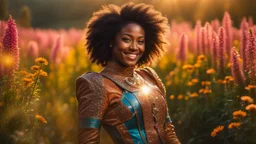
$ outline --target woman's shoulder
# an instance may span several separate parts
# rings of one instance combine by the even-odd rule
[[[101,90],[103,87],[103,80],[101,74],[94,72],[87,72],[83,74],[78,77],[77,76],[76,83],[76,88],[82,87],[86,88],[85,87],[89,89],[95,90],[100,88]]]
[[[140,75],[151,83],[157,86],[158,86],[158,87],[162,92],[165,96],[166,92],[166,90],[164,85],[163,85],[162,81],[159,77],[158,75],[153,68],[146,66],[148,67],[140,68],[136,69],[136,72],[140,74]]]

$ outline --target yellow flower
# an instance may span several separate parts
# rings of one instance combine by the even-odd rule
[[[41,122],[46,124],[47,122],[44,117],[40,116],[41,115],[36,115],[36,119],[40,120]]]
[[[229,69],[232,65],[232,63],[228,63],[227,66]]]
[[[35,65],[31,67],[31,70],[37,71],[40,70],[40,66]]]
[[[244,117],[248,114],[246,112],[239,110],[238,111],[234,111],[233,114],[233,118],[236,119],[239,117]]]
[[[183,95],[181,94],[179,94],[177,98],[180,100],[183,99]]]
[[[198,93],[195,92],[191,94],[190,97],[198,97]]]
[[[189,99],[188,95],[187,97],[186,95],[184,99],[187,101]]]
[[[200,93],[204,93],[204,89],[200,89],[199,92]]]
[[[254,100],[250,97],[248,96],[241,96],[241,100],[248,103],[253,103]]]
[[[211,84],[211,82],[209,81],[202,81],[201,84],[203,86],[207,86]]]
[[[200,68],[201,64],[200,66],[200,63],[197,63],[195,64],[194,65],[195,68]]]
[[[222,84],[223,80],[219,79],[218,78],[217,83]]]
[[[166,85],[169,86],[170,86],[172,82],[169,80],[167,82],[166,80]]]
[[[47,72],[46,72],[42,70],[40,72],[41,77],[42,76],[48,76]]]
[[[42,57],[38,57],[40,58],[36,58],[35,61],[37,63],[43,64],[44,65],[48,65],[48,61],[44,58]]]
[[[212,90],[207,88],[203,90],[205,91],[202,93],[207,94],[213,93],[212,92]]]
[[[251,104],[247,106],[246,105],[246,110],[251,111],[256,111],[256,105],[255,104]]]
[[[209,69],[205,72],[210,75],[211,74],[215,74],[217,72],[212,68],[210,69]]]
[[[193,83],[198,83],[199,80],[195,78],[190,81]]]
[[[251,89],[256,88],[256,85],[249,85],[245,87],[246,90],[250,90]]]
[[[170,95],[170,99],[172,100],[176,97],[174,95]]]
[[[232,76],[226,76],[225,79],[228,83],[229,82],[234,80]]]
[[[194,70],[194,66],[192,65],[186,64],[188,65],[184,65],[182,68],[183,70],[187,70],[189,72],[193,72]]]
[[[26,87],[27,85],[27,87],[31,86],[31,85],[33,81],[31,78],[23,78],[23,81]]]
[[[240,127],[241,123],[237,122],[233,122],[232,124],[231,122],[228,126],[228,130],[229,129]]]
[[[26,71],[20,71],[19,73],[22,75],[28,75],[30,74]]]
[[[220,132],[224,129],[224,126],[221,125],[217,127],[211,132],[211,136],[214,137]]]
[[[197,57],[197,61],[201,61],[202,62],[207,60],[205,56],[204,55],[200,55]]]
[[[187,85],[189,86],[193,86],[193,83],[192,82],[188,82]]]

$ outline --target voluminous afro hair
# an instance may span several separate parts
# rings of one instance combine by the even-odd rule
[[[162,14],[154,9],[153,6],[142,3],[140,4],[135,4],[131,2],[126,4],[125,4],[120,7],[112,4],[104,6],[98,11],[93,13],[92,18],[88,21],[85,34],[86,44],[87,50],[91,61],[104,66],[111,60],[112,56],[112,47],[108,46],[114,41],[116,35],[121,29],[124,26],[130,22],[134,22],[142,26],[145,32],[145,49],[144,53],[140,59],[137,64],[139,65],[151,63],[155,57],[160,57],[164,49],[164,45],[166,42],[164,38],[164,34],[168,33],[168,21],[166,17],[162,16]]]

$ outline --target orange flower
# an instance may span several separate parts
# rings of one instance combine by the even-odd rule
[[[238,111],[234,111],[233,114],[233,118],[236,119],[239,117],[244,117],[248,114],[246,112],[239,110]]]
[[[211,84],[211,82],[209,81],[202,81],[201,84],[203,86],[207,86]]]
[[[232,63],[228,63],[227,66],[229,69],[232,65]]]
[[[256,105],[255,104],[251,104],[247,106],[246,105],[246,110],[251,111],[256,111]]]
[[[201,65],[199,63],[195,63],[197,64],[194,64],[195,69],[196,68],[200,68]]]
[[[202,93],[207,94],[213,93],[212,92],[212,90],[207,88],[203,90],[205,91]]]
[[[237,122],[233,122],[232,124],[231,122],[228,126],[228,130],[229,129],[240,127],[241,123]]]
[[[37,63],[43,64],[44,65],[48,65],[48,61],[44,58],[42,57],[38,57],[40,58],[36,58],[35,61]]]
[[[248,96],[241,96],[241,100],[248,103],[253,103],[254,100],[250,97]]]
[[[211,132],[211,136],[214,137],[220,132],[224,129],[224,125],[223,127],[222,125],[217,127]]]
[[[184,70],[188,71],[189,72],[193,72],[194,70],[194,66],[192,65],[186,64],[188,65],[185,65],[181,68]]]
[[[171,100],[175,98],[174,95],[170,95],[170,98]]]
[[[206,61],[207,60],[205,56],[204,55],[200,55],[197,57],[197,61]]]
[[[40,70],[40,66],[35,65],[31,67],[31,70],[37,71]]]
[[[233,77],[231,76],[226,76],[225,79],[228,83],[229,82],[234,81]]]
[[[210,69],[209,69],[205,72],[210,75],[211,74],[215,74],[217,72],[212,68]]]
[[[198,83],[199,80],[195,78],[190,81],[193,83]]]
[[[256,85],[249,85],[245,87],[246,90],[250,90],[251,89],[256,88]]]
[[[192,82],[188,82],[187,85],[189,86],[193,86],[193,83]]]
[[[183,95],[179,94],[177,98],[180,100],[183,99]]]
[[[197,97],[198,95],[199,94],[195,92],[191,94],[190,97]]]
[[[41,115],[36,115],[36,119],[40,120],[41,122],[46,124],[47,122],[44,117],[40,116]]]
[[[186,95],[184,99],[187,101],[189,99],[188,95],[187,97]]]

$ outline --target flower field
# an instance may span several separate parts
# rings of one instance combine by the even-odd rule
[[[256,28],[251,18],[244,18],[238,28],[232,25],[232,15],[225,11],[221,20],[215,19],[208,22],[197,21],[195,25],[184,22],[178,23],[173,20],[170,24],[170,33],[166,38],[169,43],[166,47],[166,51],[161,59],[154,61],[151,65],[159,75],[166,88],[169,111],[174,124],[177,135],[182,143],[195,144],[214,144],[218,143],[237,144],[255,144],[256,126]],[[0,28],[0,141],[4,143],[76,143],[77,139],[77,101],[75,95],[75,81],[78,76],[89,71],[99,72],[103,67],[90,63],[84,47],[83,30],[73,28],[64,30],[25,28],[18,26],[10,15],[9,21],[0,21]],[[102,128],[101,137],[102,143],[111,143],[110,139]]]

